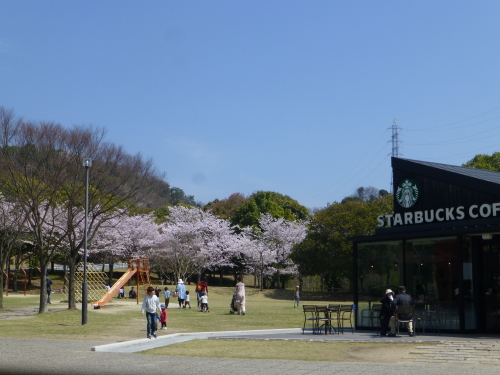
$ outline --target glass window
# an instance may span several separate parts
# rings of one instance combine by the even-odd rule
[[[459,330],[459,288],[458,269],[464,265],[458,265],[458,242],[456,237],[440,238],[411,240],[406,242],[406,269],[407,291],[413,298],[416,303],[417,316],[431,329],[437,323],[441,329]]]
[[[357,320],[359,326],[374,327],[378,325],[378,315],[374,319],[371,310],[374,304],[378,304],[385,294],[385,290],[389,288],[396,291],[402,277],[400,270],[402,267],[402,241],[392,241],[390,242],[362,243],[357,244],[358,295]]]
[[[464,300],[465,324],[465,329],[476,329],[476,308],[475,310],[476,299],[474,295],[474,286],[472,256],[473,243],[470,237],[463,237],[462,255],[463,257],[463,282],[464,288],[463,292]]]

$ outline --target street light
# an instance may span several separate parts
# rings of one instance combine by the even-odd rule
[[[87,318],[88,290],[86,273],[87,271],[87,228],[88,206],[88,197],[89,175],[89,169],[92,165],[92,158],[83,158],[83,165],[86,170],[86,175],[85,198],[85,206],[84,229],[84,270],[82,286],[82,325],[87,325]]]

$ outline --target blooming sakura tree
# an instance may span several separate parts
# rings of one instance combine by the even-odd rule
[[[126,260],[132,258],[141,258],[148,257],[148,251],[153,247],[157,245],[160,239],[159,234],[159,227],[154,221],[153,215],[138,215],[128,216],[124,210],[120,216],[116,216],[104,223],[97,232],[91,244],[90,254],[102,254],[108,259],[110,272],[110,284],[113,270],[113,265],[115,261],[119,259]]]
[[[274,218],[268,214],[261,214],[259,221],[259,228],[250,233],[247,229],[247,235],[251,235],[255,241],[248,254],[254,262],[260,268],[260,288],[263,289],[263,278],[265,272],[275,274],[280,284],[280,274],[290,274],[296,272],[296,268],[289,256],[294,245],[299,243],[305,238],[307,227],[305,222],[301,221],[289,221],[283,218]],[[258,258],[258,263],[255,262]]]
[[[160,257],[177,278],[186,278],[196,273],[200,275],[205,269],[232,265],[231,258],[233,253],[239,249],[242,236],[235,233],[227,220],[217,218],[209,212],[205,212],[198,208],[189,208],[181,206],[171,207],[167,222],[161,226],[161,241],[157,249],[152,251],[152,257]]]

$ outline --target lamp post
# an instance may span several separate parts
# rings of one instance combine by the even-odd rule
[[[92,158],[83,158],[83,166],[85,167],[86,171],[85,199],[85,206],[84,229],[84,269],[82,287],[82,325],[87,325],[87,315],[88,295],[87,274],[86,276],[87,268],[87,229],[88,207],[88,198],[89,176],[89,169],[92,165]]]

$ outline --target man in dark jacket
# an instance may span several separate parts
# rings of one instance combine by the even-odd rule
[[[396,306],[409,306],[413,304],[411,296],[407,294],[405,286],[400,286],[398,289],[399,294],[394,298],[394,303]],[[396,323],[395,316],[392,316],[390,320],[391,330],[389,336],[396,337]],[[408,331],[410,336],[414,336],[413,325],[410,321],[408,324]],[[399,314],[400,319],[404,319],[404,320],[413,318],[412,316],[407,314]],[[397,314],[397,309],[396,312]]]

